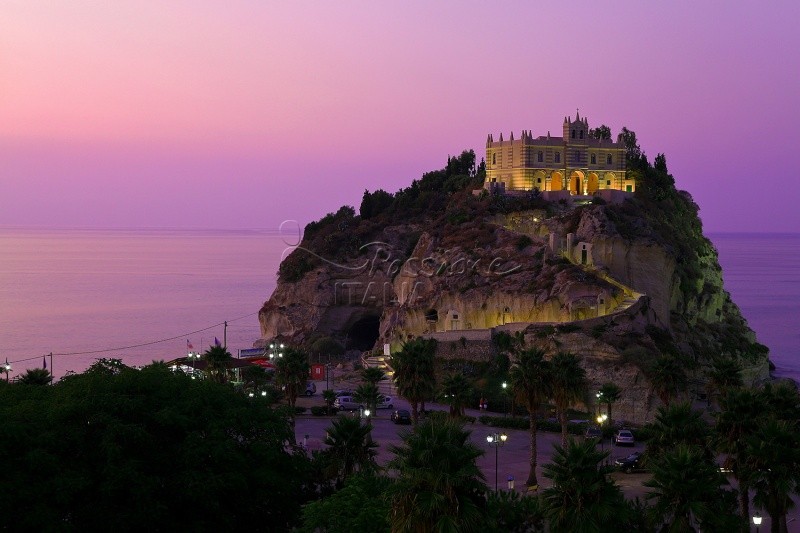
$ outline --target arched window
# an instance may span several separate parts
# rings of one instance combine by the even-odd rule
[[[591,154],[591,164],[596,164],[596,154]]]
[[[555,159],[554,159],[556,163],[560,163],[561,157],[560,152],[556,152],[554,156]]]
[[[579,137],[581,139],[585,138],[584,137],[584,131],[582,130],[580,130]]]
[[[492,165],[495,165],[496,163],[496,153],[493,153],[492,156]]]
[[[609,154],[607,156],[607,164],[610,165],[612,164],[612,156],[613,155]]]
[[[576,136],[576,131],[573,129],[571,132],[571,138],[573,138],[573,140]]]
[[[543,162],[543,153],[542,151],[538,151],[537,157],[537,161],[539,162]]]

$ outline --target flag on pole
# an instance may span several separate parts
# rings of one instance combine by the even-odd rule
[[[191,351],[192,349],[193,351],[193,346],[191,342],[187,339],[187,350]]]
[[[43,369],[47,369],[47,367],[46,356],[43,356]]]
[[[216,337],[215,336],[214,341],[215,346],[220,347],[221,345],[221,344],[218,338]]]

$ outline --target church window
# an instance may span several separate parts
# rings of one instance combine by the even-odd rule
[[[591,154],[591,164],[596,164],[596,154]]]
[[[606,180],[607,186],[611,186],[611,180]]]
[[[537,183],[541,183],[541,178],[537,178]]]
[[[608,154],[606,160],[607,160],[607,164],[610,165],[612,164],[612,155],[610,154]]]
[[[560,163],[561,159],[561,157],[560,152],[556,152],[554,156],[555,159],[554,159],[556,163]]]
[[[576,136],[576,131],[573,129],[571,132],[571,137],[573,140]]]
[[[582,139],[584,138],[584,131],[582,130],[580,130],[579,134],[579,138]]]
[[[542,151],[538,151],[537,157],[537,161],[539,162],[543,162],[543,153]]]
[[[492,156],[492,164],[495,165],[496,163],[496,153],[493,153]]]

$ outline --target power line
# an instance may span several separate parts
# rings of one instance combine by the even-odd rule
[[[123,350],[142,347],[178,339],[215,328],[224,325],[225,321],[197,330],[170,337],[148,342],[125,346],[77,352],[52,353],[53,356],[89,355]],[[237,321],[258,314],[258,311],[226,321],[229,323]],[[9,361],[9,363],[17,363],[37,360],[40,356],[33,357]]]

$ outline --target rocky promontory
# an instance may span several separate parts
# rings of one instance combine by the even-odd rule
[[[707,389],[706,371],[719,360],[736,360],[747,383],[769,379],[767,351],[757,340],[723,285],[722,273],[713,244],[703,236],[698,210],[688,193],[676,190],[662,155],[654,167],[639,159],[632,172],[637,176],[636,193],[553,199],[537,191],[513,196],[477,190],[483,182],[482,165],[476,167],[474,153],[465,151],[459,158],[449,158],[447,168],[429,173],[397,193],[365,192],[358,212],[346,206],[307,226],[301,244],[281,263],[278,286],[259,313],[263,343],[275,339],[304,346],[314,354],[346,351],[383,352],[385,344],[396,350],[406,340],[421,336],[438,339],[437,356],[456,369],[461,362],[493,360],[503,349],[497,338],[510,334],[553,353],[566,350],[580,355],[593,386],[613,381],[623,389],[622,400],[614,407],[616,416],[634,421],[648,420],[659,403],[652,386],[654,361],[667,354],[683,364],[691,381],[687,395],[695,398]]]

